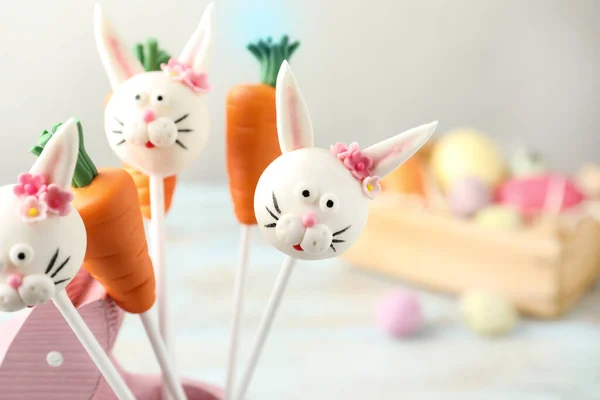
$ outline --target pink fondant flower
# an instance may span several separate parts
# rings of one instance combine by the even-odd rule
[[[343,156],[343,160],[344,164],[351,172],[355,178],[361,180],[371,175],[371,171],[370,170],[373,164],[372,158],[363,155],[358,147],[359,146],[354,143],[350,145],[350,146],[347,152]]]
[[[334,145],[331,145],[330,148],[332,154],[337,157],[341,154],[342,154],[348,151],[348,150],[345,144],[341,142],[339,142]]]
[[[342,143],[337,143],[330,148],[333,155],[343,162],[346,167],[356,179],[361,180],[371,175],[371,171],[370,170],[373,165],[373,160],[368,156],[362,154],[358,143],[354,142],[347,146]]]
[[[40,200],[45,202],[48,206],[50,213],[57,214],[61,216],[65,216],[69,214],[71,210],[71,204],[70,204],[73,199],[73,193],[68,190],[62,190],[57,184],[51,184],[47,187],[47,191],[40,196]]]
[[[27,196],[24,200],[21,207],[21,214],[24,220],[28,222],[33,222],[45,219],[47,215],[47,205],[44,201],[39,199],[35,196]]]
[[[380,177],[376,176],[369,176],[364,179],[362,183],[363,192],[366,194],[369,199],[374,199],[375,195],[381,191]]]
[[[38,196],[45,191],[46,187],[46,180],[43,176],[39,175],[34,175],[30,173],[21,173],[18,177],[18,183],[13,189],[14,194],[18,196]]]
[[[170,58],[167,64],[161,64],[161,69],[168,74],[175,80],[182,82],[196,92],[208,92],[211,87],[209,83],[207,74],[203,73],[196,73],[191,66],[183,64],[174,58]]]

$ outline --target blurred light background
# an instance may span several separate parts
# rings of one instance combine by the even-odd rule
[[[217,0],[217,31],[211,79],[215,89],[208,97],[213,127],[210,148],[184,175],[190,179],[225,180],[224,153],[224,98],[231,85],[258,81],[258,64],[245,49],[246,42],[265,36],[287,33],[303,42],[292,62],[311,111],[319,145],[354,138],[365,145],[421,123],[440,120],[439,133],[458,126],[472,126],[491,134],[509,152],[517,139],[542,152],[554,167],[573,172],[582,161],[600,158],[599,113],[595,110],[600,102],[600,49],[598,45],[600,2],[592,0],[454,0],[401,1],[397,0]],[[32,163],[26,152],[42,129],[74,115],[82,119],[91,153],[99,165],[115,165],[119,163],[106,144],[102,124],[103,103],[109,88],[95,48],[92,25],[93,1],[54,0],[30,2],[4,1],[0,7],[1,57],[3,95],[0,99],[4,161],[0,177],[5,182]],[[177,55],[197,23],[208,1],[176,0],[101,0],[106,13],[128,45],[154,35],[169,52]]]

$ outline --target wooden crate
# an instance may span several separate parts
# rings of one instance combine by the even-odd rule
[[[600,224],[591,217],[582,218],[571,230],[532,228],[514,232],[500,231],[448,216],[434,213],[422,207],[404,206],[397,201],[383,199],[372,203],[367,225],[360,239],[341,258],[355,267],[392,276],[423,287],[444,292],[457,294],[469,289],[487,289],[501,294],[510,299],[523,313],[542,318],[557,318],[572,307],[595,281],[600,273]]]

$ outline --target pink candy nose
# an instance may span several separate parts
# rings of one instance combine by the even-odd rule
[[[148,124],[149,123],[155,120],[156,116],[154,112],[151,110],[146,110],[143,115],[143,121]]]
[[[10,274],[6,279],[6,283],[11,287],[16,290],[17,289],[22,285],[22,276],[18,274]]]
[[[304,226],[304,227],[309,228],[314,226],[317,222],[316,217],[314,213],[309,211],[309,212],[304,213],[302,217],[302,222]]]

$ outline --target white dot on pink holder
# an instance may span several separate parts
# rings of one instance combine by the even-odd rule
[[[54,367],[59,367],[64,363],[64,359],[63,354],[57,351],[52,351],[47,354],[47,355],[46,359],[49,366]]]

